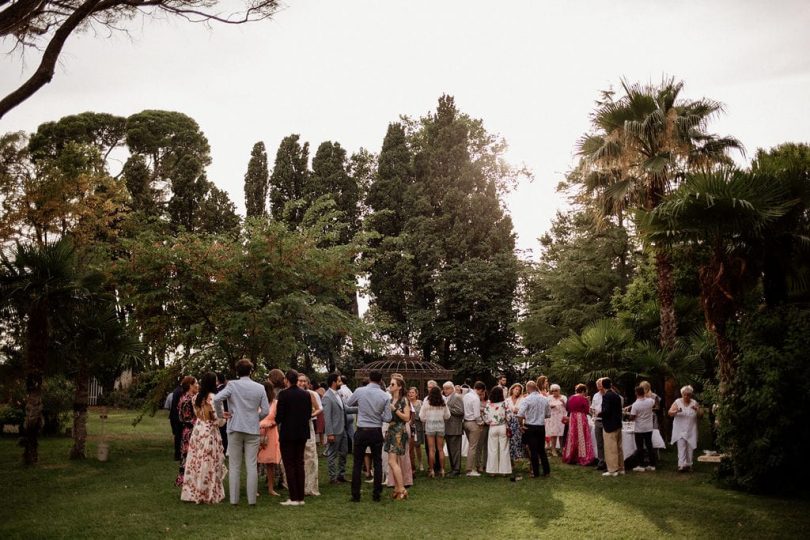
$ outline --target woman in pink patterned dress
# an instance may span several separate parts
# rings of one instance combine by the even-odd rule
[[[575,389],[576,394],[569,399],[567,403],[569,429],[567,439],[562,458],[565,463],[587,466],[594,460],[594,453],[587,415],[590,407],[586,394],[587,387],[583,384],[578,384]]]
[[[216,375],[211,371],[202,376],[199,392],[194,399],[194,411],[197,419],[190,437],[188,454],[186,459],[185,476],[180,500],[206,504],[217,503],[223,500],[224,496],[223,480],[227,472],[219,428],[224,421],[217,418],[212,403],[212,397],[216,390]]]

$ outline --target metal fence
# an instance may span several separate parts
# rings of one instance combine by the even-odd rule
[[[88,405],[97,405],[98,398],[102,393],[102,388],[98,381],[94,378],[91,378],[89,383],[88,400]]]

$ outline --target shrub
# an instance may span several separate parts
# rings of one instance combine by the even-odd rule
[[[74,384],[63,376],[59,375],[46,378],[42,384],[43,416],[44,423],[43,434],[54,434],[61,433],[66,426],[70,425],[71,420],[75,388]]]
[[[24,409],[10,404],[0,404],[0,430],[4,425],[17,426],[21,428],[25,417]]]
[[[807,360],[807,352],[810,347],[810,310],[803,310],[792,307],[782,307],[765,311],[752,313],[739,322],[732,334],[738,346],[737,368],[729,394],[722,400],[720,412],[720,444],[731,458],[721,471],[737,487],[754,492],[795,492],[806,487],[810,477],[810,467],[806,458],[810,450],[810,432],[807,428],[806,408],[810,400],[810,364]]]

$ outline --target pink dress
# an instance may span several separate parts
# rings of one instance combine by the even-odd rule
[[[587,398],[578,394],[573,396],[568,400],[567,407],[569,414],[569,429],[567,439],[562,458],[565,463],[587,466],[594,460],[594,452],[587,415],[590,406]]]
[[[563,417],[567,416],[566,409],[566,397],[561,395],[559,399],[552,396],[548,398],[549,402],[551,416],[546,421],[546,435],[549,437],[561,437],[564,433]]]
[[[259,450],[257,457],[257,463],[274,464],[279,464],[281,461],[278,427],[275,423],[277,400],[274,400],[271,405],[269,414],[260,423],[260,437],[267,436],[267,445]]]

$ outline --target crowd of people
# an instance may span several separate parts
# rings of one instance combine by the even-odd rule
[[[626,466],[639,473],[657,470],[657,450],[654,446],[662,403],[645,380],[635,388],[630,406],[608,377],[595,381],[596,391],[589,400],[586,384],[577,384],[570,399],[544,376],[508,387],[505,375],[489,390],[483,382],[461,385],[429,381],[424,399],[417,387],[408,387],[402,375],[394,373],[385,384],[382,373],[375,371],[353,392],[338,373],[329,374],[322,385],[313,385],[307,375],[273,369],[263,385],[252,380],[253,364],[245,358],[237,363],[235,381],[209,371],[198,380],[186,375],[166,402],[175,442],[175,459],[180,462],[176,483],[181,489],[181,500],[199,503],[220,503],[225,497],[223,481],[228,474],[230,504],[239,504],[241,470],[244,462],[248,505],[256,505],[260,470],[267,478],[267,495],[277,498],[282,487],[289,493],[282,506],[304,506],[306,497],[319,496],[318,459],[321,449],[326,459],[330,484],[346,484],[346,462],[352,454],[351,499],[360,502],[363,482],[372,483],[372,500],[379,501],[385,484],[391,487],[392,500],[406,500],[418,470],[431,478],[487,475],[520,481],[519,464],[528,458],[528,477],[539,478],[551,475],[550,455],[569,465],[594,466],[606,477],[624,475]],[[678,448],[678,472],[690,472],[702,410],[688,385],[666,413],[673,419],[671,443]],[[625,459],[626,436],[636,449]],[[461,459],[466,455],[464,473]]]

